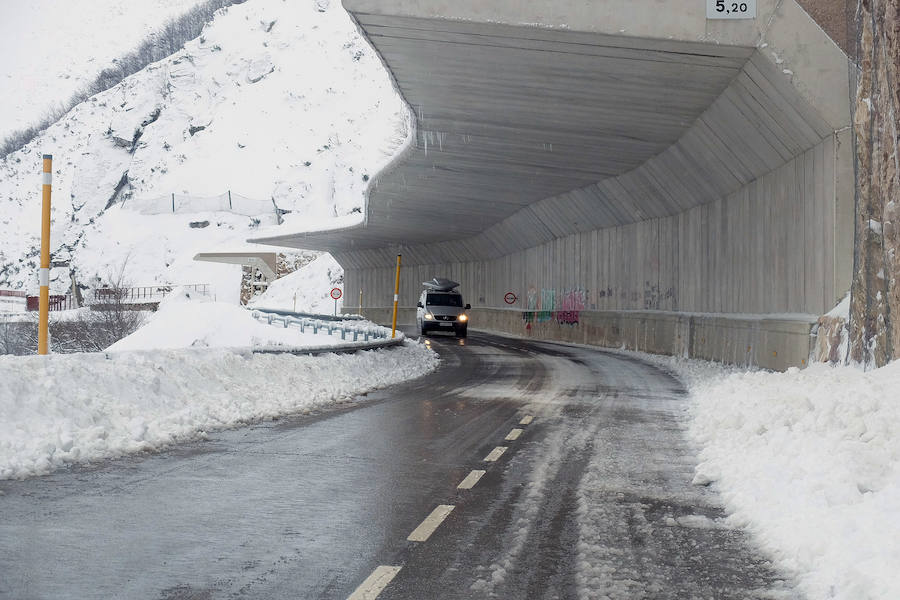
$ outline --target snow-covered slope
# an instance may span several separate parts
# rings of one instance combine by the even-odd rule
[[[230,250],[276,221],[275,208],[254,218],[222,212],[189,212],[200,203],[180,202],[177,214],[143,215],[141,209],[175,193],[206,197],[231,190],[249,198],[274,201],[286,214],[284,224],[294,230],[329,217],[361,218],[367,179],[408,142],[410,116],[374,52],[366,44],[339,3],[310,0],[252,0],[223,10],[198,39],[188,43],[182,52],[149,67],[77,107],[26,148],[0,163],[0,287],[35,290],[40,212],[38,171],[42,152],[54,154],[53,261],[70,260],[80,282],[90,284],[124,268],[125,280],[135,285],[158,283],[214,283],[216,297],[236,298],[239,268],[190,260],[197,251]],[[51,272],[51,290],[62,291],[68,284],[68,269],[60,268]]]
[[[5,91],[0,96],[0,141],[11,132],[33,125],[49,109],[67,100],[105,68],[112,66],[113,60],[136,47],[149,32],[155,30],[168,19],[183,13],[202,0],[142,0],[138,2],[127,0],[32,0],[26,1],[6,0],[0,4],[0,86]]]
[[[252,300],[251,306],[265,308],[324,314],[331,314],[335,309],[335,303],[329,294],[334,287],[341,289],[343,278],[343,272],[340,265],[327,253],[294,272],[273,282],[264,293]],[[341,311],[346,299],[342,297],[337,301],[337,312]],[[352,307],[353,302],[348,300],[347,304]]]

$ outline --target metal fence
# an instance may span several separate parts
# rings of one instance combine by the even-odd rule
[[[191,284],[182,286],[174,285],[143,286],[126,288],[100,288],[93,290],[93,303],[109,303],[113,302],[134,303],[146,303],[159,302],[174,289],[179,287],[196,294],[208,296],[210,292],[209,284]]]
[[[49,295],[49,311],[53,312],[60,311],[69,310],[77,308],[74,298],[69,294],[63,295]],[[39,310],[39,296],[26,296],[26,310],[30,312],[34,312]]]
[[[350,341],[366,341],[390,338],[390,331],[380,326],[365,326],[308,318],[300,318],[283,315],[253,311],[252,316],[259,321],[263,321],[271,325],[279,324],[285,328],[293,327],[298,328],[302,334],[310,327],[313,334],[317,334],[321,331],[330,335],[340,335],[341,340]],[[353,339],[348,339],[351,335]]]
[[[127,201],[123,206],[145,215],[168,214],[175,213],[190,214],[208,212],[228,212],[250,217],[255,217],[272,214],[279,215],[279,210],[272,199],[254,199],[230,191],[214,196],[195,196],[184,194],[170,194],[153,198],[134,198]]]
[[[25,292],[10,290],[0,290],[0,313],[6,314],[11,313],[20,313],[26,311],[27,295]]]

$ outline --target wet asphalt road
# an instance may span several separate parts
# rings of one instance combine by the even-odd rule
[[[453,338],[433,336],[429,343],[443,357],[441,369],[425,378],[373,394],[333,410],[211,434],[208,440],[181,445],[163,453],[122,459],[20,482],[0,481],[0,599],[131,599],[170,600],[347,598],[380,565],[402,567],[378,598],[388,599],[477,598],[741,599],[797,597],[741,532],[728,528],[718,499],[710,489],[690,485],[695,457],[683,434],[684,389],[673,377],[634,358],[596,350],[516,340],[472,332],[464,345]],[[406,537],[440,504],[455,507],[426,542],[409,542]],[[456,488],[472,469],[487,471],[471,490]],[[495,463],[482,461],[497,445],[508,448]],[[503,440],[515,427],[523,430],[518,440]],[[525,415],[535,418],[529,425],[518,425]]]

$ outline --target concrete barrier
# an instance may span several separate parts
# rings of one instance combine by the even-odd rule
[[[808,364],[813,342],[811,331],[817,319],[811,315],[792,315],[781,317],[766,315],[740,315],[644,311],[528,311],[479,307],[470,310],[470,329],[495,332],[552,341],[561,341],[640,351],[649,353],[710,360],[747,367],[756,367],[781,371],[791,367],[803,367]],[[377,323],[390,323],[391,313],[389,306],[363,309],[365,317]],[[415,325],[415,309],[403,307],[399,310],[398,323]]]

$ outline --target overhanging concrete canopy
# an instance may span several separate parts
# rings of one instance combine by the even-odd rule
[[[417,129],[413,145],[371,183],[364,226],[340,231],[281,236],[253,241],[332,251],[353,266],[374,266],[401,246],[406,259],[420,263],[474,260],[501,256],[567,235],[673,215],[727,195],[812,148],[842,125],[847,98],[824,98],[815,76],[831,85],[837,48],[826,47],[825,68],[813,62],[800,77],[786,74],[761,41],[764,35],[798,36],[806,54],[824,34],[809,29],[809,20],[794,14],[796,3],[761,0],[757,22],[706,22],[701,2],[668,2],[669,19],[659,13],[660,4],[601,0],[597,2],[509,3],[344,0],[346,6],[381,56],[415,115]],[[379,250],[362,255],[356,250]]]
[[[258,268],[269,282],[276,279],[277,261],[275,252],[207,252],[196,254],[192,259],[197,261],[233,264]]]

